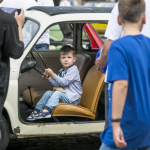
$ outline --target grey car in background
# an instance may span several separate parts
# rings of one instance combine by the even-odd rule
[[[106,7],[113,8],[115,6],[116,2],[102,2],[94,1],[91,1],[87,2],[82,6],[87,7]]]

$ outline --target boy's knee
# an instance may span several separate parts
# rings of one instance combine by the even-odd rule
[[[47,91],[47,93],[46,91],[44,95],[52,95],[53,93],[53,91]]]
[[[59,95],[63,93],[59,91],[55,91],[54,93],[55,95]]]
[[[62,92],[58,91],[55,91],[53,94],[54,97],[59,97],[59,99],[62,95]]]

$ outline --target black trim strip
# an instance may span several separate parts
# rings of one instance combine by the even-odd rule
[[[111,13],[111,12],[113,8],[101,7],[58,7],[60,6],[56,7],[47,7],[35,6],[37,7],[32,7],[27,10],[38,10],[46,13],[52,16],[62,14],[67,14],[82,13]]]

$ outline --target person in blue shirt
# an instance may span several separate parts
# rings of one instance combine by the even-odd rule
[[[102,143],[100,150],[104,150],[127,149],[135,149],[150,150],[150,39],[141,34],[142,27],[146,23],[145,8],[145,4],[144,0],[119,0],[119,10],[118,23],[123,26],[125,36],[113,42],[110,47],[108,54],[108,82],[112,83],[109,90],[110,94],[109,105],[110,106],[109,113],[109,125],[100,136]]]

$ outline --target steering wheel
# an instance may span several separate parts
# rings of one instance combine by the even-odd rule
[[[21,67],[21,73],[27,72],[28,71],[32,69],[34,69],[39,73],[47,78],[50,76],[44,75],[44,72],[38,63],[32,52],[30,52],[31,55],[33,59],[32,61],[30,55],[29,58],[29,62],[28,62],[24,65]],[[35,47],[34,46],[34,50],[35,50],[42,61],[46,69],[47,68],[48,68],[45,61],[41,55]],[[39,68],[36,68],[37,67]]]

